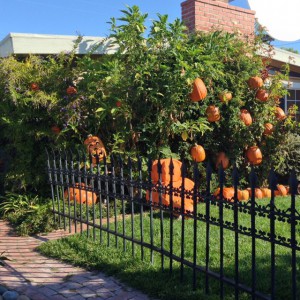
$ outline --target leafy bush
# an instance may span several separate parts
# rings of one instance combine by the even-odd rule
[[[21,195],[13,193],[7,193],[5,197],[2,197],[6,200],[0,203],[0,216],[5,219],[6,219],[14,226],[17,233],[21,235],[28,235],[40,233],[46,233],[51,231],[57,228],[57,224],[54,221],[54,216],[52,212],[50,200],[42,200],[37,196],[25,195]]]
[[[298,180],[300,180],[300,135],[293,133],[289,133],[284,136],[284,140],[278,148],[277,159],[277,164],[275,167],[276,172],[281,176],[286,178],[286,182],[293,169],[294,171],[295,169]]]
[[[0,125],[1,135],[0,144],[8,157],[8,165],[5,179],[6,189],[18,192],[24,191],[41,194],[45,196],[49,195],[45,170],[46,162],[45,147],[72,149],[73,153],[82,148],[83,140],[90,134],[99,136],[104,142],[108,153],[124,153],[128,156],[137,156],[157,158],[159,154],[184,157],[191,161],[189,151],[194,142],[203,145],[207,153],[207,160],[214,164],[217,152],[224,151],[228,155],[232,166],[235,162],[243,171],[241,180],[246,184],[250,164],[244,158],[245,148],[256,143],[262,150],[264,157],[262,165],[258,169],[261,181],[266,178],[266,171],[272,163],[278,164],[277,151],[284,140],[284,136],[288,131],[299,132],[299,127],[290,116],[284,121],[278,122],[274,116],[274,108],[278,103],[278,99],[286,93],[281,83],[281,79],[286,79],[288,68],[268,77],[267,66],[268,62],[256,53],[261,42],[257,39],[242,40],[237,34],[219,32],[188,34],[179,19],[170,24],[166,15],[158,15],[158,19],[153,21],[148,36],[145,21],[148,14],[142,14],[136,5],[123,11],[124,16],[118,20],[111,18],[110,42],[117,47],[116,53],[95,59],[90,54],[80,58],[75,56],[75,51],[45,58],[30,55],[24,62],[13,57],[0,59]],[[263,87],[269,92],[269,100],[263,103],[255,99],[255,90],[248,89],[247,80],[252,76],[260,76],[262,72],[267,79]],[[197,103],[191,102],[189,96],[192,90],[193,80],[198,77],[202,78],[208,90],[208,95],[205,100]],[[221,116],[220,122],[208,123],[205,111],[209,105],[219,106]],[[251,113],[254,123],[248,127],[243,124],[239,118],[240,108],[247,108]],[[275,131],[272,138],[265,137],[263,133],[265,121],[275,124]],[[222,103],[217,96],[224,91],[231,91],[233,98],[229,103]],[[74,94],[66,92],[69,86],[75,87]]]

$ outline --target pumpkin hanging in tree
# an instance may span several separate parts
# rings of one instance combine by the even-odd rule
[[[249,162],[254,165],[259,165],[262,161],[262,154],[260,148],[256,146],[252,146],[248,148],[246,152],[246,156]]]
[[[207,120],[210,122],[216,122],[220,120],[220,113],[219,108],[214,105],[209,105],[211,106],[208,106],[206,110]]]
[[[207,95],[207,91],[206,87],[204,83],[200,78],[196,78],[193,83],[193,90],[191,94],[190,93],[190,97],[192,101],[193,102],[197,102],[201,100],[204,100]]]
[[[240,121],[241,119],[246,126],[250,126],[252,123],[252,119],[251,115],[247,109],[241,109],[240,112]]]
[[[200,145],[197,145],[196,143],[196,145],[192,147],[190,152],[193,160],[197,162],[201,162],[204,161],[206,156],[204,148]]]
[[[252,76],[254,77],[250,77],[247,83],[248,83],[249,88],[254,90],[262,87],[263,86],[263,82],[262,78],[261,78],[257,76]]]

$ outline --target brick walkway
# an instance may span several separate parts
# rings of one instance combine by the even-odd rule
[[[67,298],[71,300],[96,299],[124,300],[128,299],[143,300],[150,299],[140,292],[127,287],[114,278],[107,276],[100,272],[90,272],[84,269],[76,267],[70,265],[53,259],[47,258],[35,251],[36,247],[45,241],[60,238],[69,234],[61,230],[51,233],[46,236],[22,237],[16,236],[9,225],[5,222],[0,220],[0,254],[4,251],[10,261],[6,261],[6,267],[0,267],[0,285],[4,285],[29,297],[33,300],[42,300],[46,299],[57,300],[62,300]]]

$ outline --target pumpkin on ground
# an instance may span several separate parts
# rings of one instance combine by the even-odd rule
[[[179,202],[181,207],[181,194],[180,196],[182,189],[182,180],[178,180],[178,181],[173,182],[173,188],[174,190],[172,195],[173,203],[177,202],[177,208]],[[161,193],[162,205],[167,206],[171,205],[170,204],[170,195],[167,189],[170,183],[166,184],[162,184],[162,191]],[[184,178],[184,188],[185,192],[192,194],[194,186],[194,182],[188,178]],[[159,205],[159,200],[160,194],[157,190],[158,186],[154,187],[151,194],[152,198],[152,202],[156,204],[157,205]],[[146,196],[146,201],[149,202],[150,200],[150,193],[151,192],[147,191]],[[187,200],[192,199],[185,195],[184,202],[186,203]]]
[[[254,197],[258,199],[262,199],[263,197],[263,193],[261,189],[257,188],[256,187],[254,191],[255,193]],[[252,190],[251,188],[247,188],[248,192],[249,192],[249,196],[252,197]]]
[[[204,83],[200,78],[196,78],[193,83],[193,90],[191,94],[190,93],[190,97],[192,101],[193,102],[197,102],[204,99],[207,95],[207,91],[206,87]]]
[[[271,198],[271,190],[268,188],[261,188],[262,194],[264,199],[265,198]]]
[[[162,159],[160,160],[161,168],[161,181],[167,185],[170,181],[170,167],[171,159]],[[174,166],[173,173],[173,181],[177,181],[181,179],[181,168],[182,164],[179,160],[173,159],[172,158],[173,166]],[[158,160],[154,160],[152,163],[151,175],[151,179],[153,183],[157,183],[159,179],[158,166]]]
[[[286,196],[287,195],[287,191],[284,185],[278,184],[277,187],[278,193],[279,191],[278,195],[282,196]]]
[[[90,135],[89,134],[87,138],[84,142],[85,147],[86,145],[87,152],[91,155],[92,159],[92,163],[95,164],[97,163],[97,158],[99,162],[100,161],[103,160],[106,155],[106,153],[104,145],[100,138],[96,136]]]
[[[249,199],[249,191],[246,189],[242,190],[238,190],[238,194],[237,195],[238,201],[248,201]]]
[[[206,110],[207,120],[210,122],[216,122],[220,120],[220,115],[219,108],[214,105],[209,105],[211,106],[208,106]]]
[[[197,162],[201,162],[204,161],[206,156],[204,148],[200,145],[196,145],[191,148],[190,153],[191,155],[193,160]]]
[[[194,182],[188,178],[184,178],[184,182],[181,173],[181,169],[182,163],[176,159],[172,159],[174,168],[172,173],[174,173],[172,185],[174,190],[172,194],[173,208],[177,211],[181,209],[182,194],[182,188],[184,188],[184,213],[189,212],[193,212],[193,202],[192,197],[194,186]],[[167,207],[170,206],[171,197],[168,188],[170,185],[170,175],[169,173],[170,159],[161,159],[162,173],[162,180],[161,184],[162,192],[157,191],[159,187],[158,182],[158,172],[157,168],[158,160],[153,161],[151,174],[152,184],[156,185],[151,189],[151,195],[149,190],[146,193],[146,201],[149,202],[150,200],[150,194],[153,202],[157,207],[159,205],[160,197],[162,205]],[[174,212],[174,216],[179,214]],[[184,185],[182,187],[182,180]]]
[[[261,78],[257,76],[254,76],[249,78],[248,82],[247,82],[250,89],[257,89],[262,87],[263,86],[263,82],[262,78]]]
[[[252,146],[248,148],[246,152],[246,156],[249,162],[254,165],[259,165],[262,161],[262,154],[260,149],[256,146]]]
[[[70,187],[68,192],[68,189],[67,188],[64,192],[64,198],[67,202],[70,194],[70,201],[73,202],[85,204],[86,203],[89,205],[93,205],[91,204],[96,203],[97,197],[96,193],[94,192],[89,191],[85,190],[85,186],[83,182],[79,185],[78,183],[74,185],[77,187]]]
[[[256,93],[256,99],[261,100],[259,101],[266,102],[268,100],[269,96],[269,95],[266,90],[262,89],[259,89]]]
[[[221,164],[223,169],[227,169],[229,165],[229,159],[225,153],[226,152],[220,152],[217,154],[216,163],[216,168],[220,168],[219,167]]]
[[[234,188],[232,187],[224,187],[223,190],[223,198],[226,200],[231,201],[234,197]],[[220,188],[217,188],[213,194],[218,200],[220,197]]]
[[[251,115],[247,109],[241,109],[240,112],[240,121],[241,119],[246,126],[250,126],[252,123],[252,119]]]

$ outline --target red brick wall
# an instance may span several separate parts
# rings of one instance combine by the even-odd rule
[[[188,28],[190,32],[195,31],[202,31],[223,30],[230,32],[239,31],[241,34],[246,36],[253,35],[254,31],[255,17],[255,12],[251,10],[241,8],[222,2],[225,0],[187,0],[181,3],[182,11],[182,19]]]

